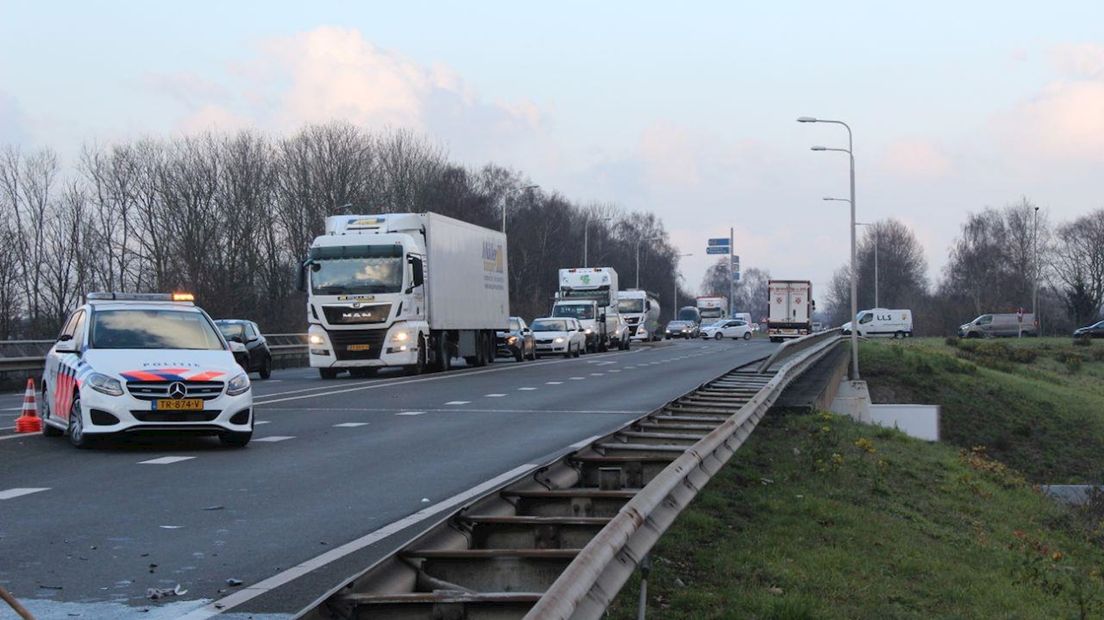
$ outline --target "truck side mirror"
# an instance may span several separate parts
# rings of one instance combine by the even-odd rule
[[[307,285],[307,271],[308,266],[313,268],[313,264],[309,259],[305,259],[299,266],[297,276],[297,290],[300,292],[305,292]]]
[[[422,286],[424,283],[424,279],[423,262],[421,258],[410,256],[408,261],[412,267],[412,287]]]

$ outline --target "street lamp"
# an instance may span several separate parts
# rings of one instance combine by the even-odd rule
[[[1037,337],[1041,332],[1041,323],[1037,315],[1038,279],[1039,272],[1037,235],[1038,231],[1038,216],[1039,208],[1037,205],[1034,209],[1033,242],[1034,249],[1033,284],[1032,318],[1035,323]]]
[[[874,307],[876,308],[880,307],[879,302],[879,296],[878,292],[879,278],[878,249],[878,229],[875,224],[870,223],[856,222],[856,226],[860,226],[873,227],[874,233]]]
[[[637,240],[636,249],[636,260],[635,264],[636,268],[635,284],[635,288],[639,289],[640,286],[639,281],[640,257],[640,248],[642,243],[648,241],[653,241],[662,239],[661,235],[660,236]]]
[[[589,267],[588,263],[589,223],[591,216],[590,212],[588,210],[584,224],[584,263],[583,267]],[[598,221],[609,221],[613,219],[612,217],[603,217]]]
[[[507,203],[508,201],[504,200],[502,207],[502,232],[505,233],[506,231],[506,225]],[[534,189],[537,189],[541,186],[537,185],[530,185],[519,188],[515,188],[514,192],[515,191],[519,193]]]
[[[848,148],[844,149],[815,146],[811,149],[815,151],[834,151],[847,153],[850,161],[850,181],[851,241],[851,263],[850,267],[851,277],[851,320],[854,321],[858,311],[857,304],[857,281],[855,215],[856,210],[855,199],[855,165],[853,151],[853,140],[851,128],[847,123],[838,120],[820,119],[813,117],[800,117],[796,120],[801,123],[824,123],[841,125],[847,130],[848,138]],[[860,380],[858,360],[858,345],[857,330],[852,328],[851,333],[852,363],[852,380]]]

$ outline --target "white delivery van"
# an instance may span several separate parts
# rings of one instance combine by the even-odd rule
[[[857,333],[864,337],[884,337],[903,338],[912,336],[913,328],[913,323],[911,311],[907,309],[894,309],[877,308],[860,311],[857,316]],[[850,334],[853,322],[848,322],[842,325],[843,334]]]

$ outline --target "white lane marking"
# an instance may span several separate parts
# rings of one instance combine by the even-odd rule
[[[594,372],[589,374],[592,376],[604,376],[604,373],[598,372]]]
[[[436,504],[429,506],[356,539],[236,592],[183,616],[180,620],[202,620],[214,616],[238,606],[328,564],[382,540],[409,527],[512,480],[534,468],[537,464],[524,464]]]
[[[530,409],[488,408],[465,408],[461,411],[468,413],[516,413],[535,414],[546,413],[555,414],[588,413],[631,414],[643,414],[649,412],[645,410],[564,410]],[[374,408],[346,409],[303,409],[297,408],[293,411],[336,411],[365,413],[372,412],[392,413],[396,409]],[[396,415],[411,416],[442,412],[454,413],[458,410],[454,407],[449,408],[432,408],[421,411],[393,413]]]
[[[625,370],[630,370],[635,368],[635,366],[631,365],[625,367]]]
[[[578,376],[574,376],[569,378],[571,380],[585,380],[585,377]]]
[[[259,425],[268,424],[272,421],[266,420],[262,420],[264,421],[254,421],[254,425]]]
[[[455,401],[449,401],[443,404],[448,405],[461,405],[470,404],[471,401],[466,401],[459,400]]]
[[[519,387],[518,390],[521,391],[533,391],[539,389],[535,387]]]
[[[504,397],[507,395],[503,393],[491,393],[489,394],[485,394],[484,397],[491,398],[497,398]]]
[[[352,387],[348,387],[315,394],[301,394],[303,392],[323,390],[333,387],[329,385],[255,397],[260,399],[287,394],[300,394],[293,396],[260,402],[254,400],[254,405],[264,405],[282,402],[334,395],[351,392],[391,387],[416,383],[445,380],[445,379],[501,372],[556,364],[571,363],[572,360],[563,359],[528,363],[523,365],[510,365],[499,368],[480,370],[466,370],[447,373],[437,376],[392,381],[384,383],[383,380],[374,380],[352,383]],[[599,357],[614,355],[615,353],[599,354]]]
[[[618,373],[622,371],[618,369],[617,369],[611,369],[607,372],[614,373]]]
[[[38,435],[38,433],[25,433],[23,434],[14,434],[10,435],[0,436],[0,441],[5,440],[20,438],[25,438],[31,436]],[[14,430],[14,427],[10,428],[0,429],[0,431],[9,430]]]
[[[177,529],[182,529],[183,527],[184,526],[176,525],[160,525],[159,528],[164,529],[168,529],[172,530]]]
[[[563,383],[560,381],[548,381],[547,380],[546,385],[560,385]]]
[[[167,456],[158,458],[142,461],[137,464],[165,465],[194,459],[197,457],[191,456]]]
[[[14,498],[39,492],[50,490],[50,488],[13,488],[1,491],[0,492],[0,500],[5,500]]]
[[[400,416],[416,416],[425,414],[427,412],[421,411],[405,411],[394,414]]]
[[[296,437],[292,436],[284,436],[274,435],[265,437],[253,439],[252,442],[278,442],[293,439]]]
[[[344,423],[335,424],[332,426],[339,428],[353,428],[368,425],[368,423],[364,422],[348,422]]]

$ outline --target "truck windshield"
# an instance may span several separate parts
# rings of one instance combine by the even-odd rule
[[[312,293],[316,295],[375,294],[396,293],[402,290],[404,272],[401,246],[395,245],[380,246],[348,246],[311,248],[310,256],[312,261],[311,284]]]
[[[195,311],[162,310],[114,309],[94,311],[91,325],[91,348],[96,349],[167,349],[190,350],[224,350],[223,343],[210,323],[202,313]]]
[[[705,308],[700,310],[700,315],[702,319],[714,319],[718,318],[722,316],[722,310],[717,308]]]
[[[553,317],[568,317],[583,320],[589,320],[594,319],[594,307],[590,305],[574,304],[556,304],[553,310]]]
[[[699,311],[695,308],[691,307],[684,307],[678,311],[677,319],[681,321],[686,321],[694,323],[699,323],[701,318]]]
[[[618,309],[619,313],[640,313],[644,312],[644,300],[639,298],[634,299],[623,299],[618,301]]]

